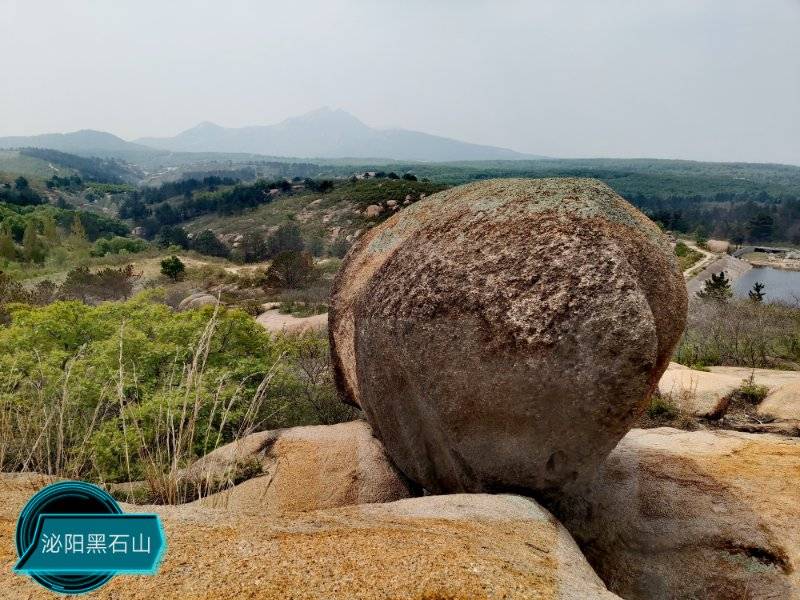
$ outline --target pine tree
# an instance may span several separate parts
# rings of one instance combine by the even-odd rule
[[[42,226],[43,230],[42,234],[46,241],[52,246],[57,245],[59,241],[59,236],[56,222],[54,218],[51,214],[46,214],[42,219]]]
[[[747,293],[750,299],[755,302],[763,302],[766,294],[764,292],[765,284],[757,281],[754,284],[752,289]]]
[[[0,258],[11,260],[15,260],[17,257],[17,251],[12,237],[8,229],[4,224],[0,228]]]
[[[39,264],[43,263],[46,255],[46,249],[37,231],[35,223],[32,220],[28,222],[23,235],[23,255],[26,260],[32,262]]]
[[[85,249],[88,245],[88,243],[85,230],[81,221],[79,214],[75,214],[70,230],[69,244],[76,249]]]
[[[700,298],[712,300],[720,302],[725,302],[733,296],[730,280],[726,278],[725,272],[723,271],[718,274],[712,274],[710,279],[706,280],[702,291],[697,294]]]

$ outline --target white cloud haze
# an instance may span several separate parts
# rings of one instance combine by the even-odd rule
[[[207,119],[228,126],[272,123],[324,105],[343,108],[375,127],[400,127],[532,153],[568,157],[601,156],[800,163],[800,0],[607,0],[499,0],[379,1],[355,0],[229,1],[224,2],[127,0],[0,0],[0,135],[20,135],[91,128],[109,131],[128,139],[152,135],[171,135]]]

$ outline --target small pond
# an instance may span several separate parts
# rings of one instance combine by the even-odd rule
[[[752,289],[754,283],[758,281],[765,284],[765,302],[780,300],[791,303],[800,302],[800,271],[792,271],[777,269],[770,267],[755,267],[745,273],[733,283],[734,294],[738,297],[748,297],[748,291]]]

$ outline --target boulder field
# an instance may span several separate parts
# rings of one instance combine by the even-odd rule
[[[427,490],[435,493],[519,491],[550,495],[592,473],[630,428],[655,389],[684,326],[687,304],[686,288],[669,243],[654,224],[600,181],[585,179],[505,179],[460,186],[419,201],[362,235],[348,254],[333,285],[329,327],[336,381],[343,398],[362,409],[400,471]]]

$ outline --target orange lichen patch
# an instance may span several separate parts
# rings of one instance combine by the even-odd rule
[[[590,562],[614,592],[628,599],[673,598],[800,598],[800,475],[800,444],[797,439],[772,435],[709,430],[689,432],[668,428],[632,430],[610,455],[592,486],[580,499],[568,497],[557,511],[585,551]]]
[[[532,502],[518,497],[474,495],[409,500],[397,503],[364,505],[279,518],[205,509],[196,506],[148,507],[136,510],[156,510],[162,515],[169,547],[159,575],[151,577],[120,576],[93,594],[92,598],[138,600],[275,598],[318,599],[342,598],[453,599],[515,598],[530,599],[581,598],[612,598],[593,574],[562,527]],[[29,493],[21,490],[0,496],[0,586],[3,598],[45,599],[53,596],[26,578],[12,573],[11,567],[16,558],[12,549],[13,521]]]

